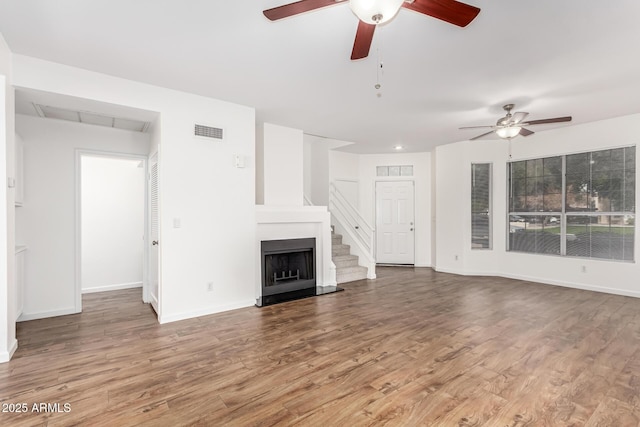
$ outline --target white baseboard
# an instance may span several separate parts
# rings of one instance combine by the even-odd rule
[[[248,301],[240,301],[233,303],[204,308],[203,309],[187,312],[159,316],[159,323],[163,324],[183,320],[214,314],[231,310],[255,306],[256,300],[255,299]]]
[[[10,361],[18,347],[18,341],[14,339],[13,341],[6,352],[0,352],[0,363],[5,363]]]
[[[150,293],[150,297],[151,299],[150,303],[156,314],[157,315],[159,314],[158,301],[158,300],[157,296],[152,293]]]
[[[465,276],[489,276],[506,278],[542,284],[584,290],[609,294],[633,297],[640,298],[640,291],[634,291],[590,285],[573,282],[564,281],[535,277],[530,276],[490,272],[480,272],[466,271],[462,272],[446,269],[438,269],[434,268],[435,271],[440,272]]]
[[[336,286],[337,286],[337,282],[334,280],[332,281],[327,281],[323,283],[317,283],[317,286],[321,287]]]
[[[577,289],[624,296],[640,298],[640,292],[621,289],[582,284],[578,283],[539,278],[519,275],[502,274],[501,277],[509,278],[519,280],[533,282],[548,285],[558,286]]]
[[[142,282],[133,282],[131,283],[126,283],[120,284],[110,285],[95,287],[90,287],[82,290],[82,294],[102,292],[127,289],[138,288],[142,288]]]
[[[81,311],[77,311],[75,307],[71,308],[46,312],[32,313],[23,313],[17,321],[21,322],[22,321],[27,321],[60,316],[79,313]]]

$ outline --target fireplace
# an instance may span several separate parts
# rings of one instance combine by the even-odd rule
[[[255,259],[257,265],[255,278],[256,306],[263,307],[279,303],[336,293],[344,289],[335,286],[335,271],[331,276],[331,237],[329,223],[329,214],[326,207],[308,206],[283,209],[279,207],[257,206],[257,237]]]
[[[315,255],[315,238],[302,238],[298,239],[276,240],[261,241],[262,293],[263,299],[269,296],[282,294],[309,289],[315,290],[316,286]]]

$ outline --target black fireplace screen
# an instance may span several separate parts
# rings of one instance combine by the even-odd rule
[[[313,279],[313,251],[310,249],[298,252],[291,252],[279,254],[265,255],[265,286],[273,286],[299,280],[306,280]]]
[[[279,240],[262,241],[261,245],[262,253],[262,290],[263,296],[303,289],[311,288],[316,286],[315,273],[315,238]]]

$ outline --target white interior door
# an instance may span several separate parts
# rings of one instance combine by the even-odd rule
[[[414,249],[415,234],[414,217],[414,181],[389,181],[387,182],[376,182],[376,242],[377,246],[376,257],[376,263],[403,264],[414,264],[415,260]]]
[[[158,164],[157,153],[150,158],[149,165],[149,215],[149,264],[148,272],[150,301],[155,311],[159,314],[159,226],[159,203],[158,180]]]

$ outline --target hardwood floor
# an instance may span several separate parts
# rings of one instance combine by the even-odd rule
[[[11,362],[0,365],[0,396],[4,409],[11,409],[9,404],[27,403],[28,413],[0,413],[0,425],[174,426],[179,425],[227,426],[272,425],[327,426],[452,426],[456,427],[595,426],[627,427],[640,425],[640,299],[561,288],[499,278],[463,277],[420,269],[379,267],[377,280],[344,284],[344,292],[264,307],[253,307],[159,326],[151,309],[140,302],[140,290],[85,295],[83,314],[20,323],[18,329],[19,348]],[[32,412],[34,403],[60,403],[59,412]]]

